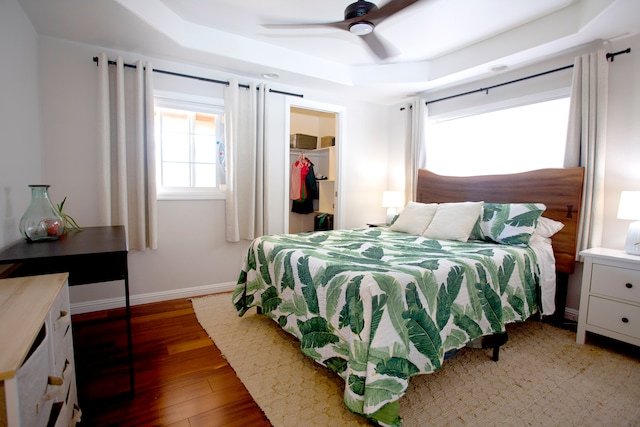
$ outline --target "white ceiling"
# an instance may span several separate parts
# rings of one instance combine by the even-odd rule
[[[326,23],[343,20],[343,10],[352,0],[18,0],[38,32],[45,35],[228,71],[259,80],[264,72],[278,73],[280,77],[275,84],[298,86],[312,85],[320,89],[336,90],[384,103],[396,102],[411,94],[490,74],[493,66],[504,65],[514,68],[599,39],[608,40],[640,33],[640,0],[421,0],[379,24],[374,32],[394,50],[395,55],[383,62],[373,55],[358,37],[345,31],[322,27],[302,29],[267,29],[262,24],[289,23]],[[389,0],[374,1],[380,7]]]

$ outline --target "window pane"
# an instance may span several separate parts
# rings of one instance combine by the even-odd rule
[[[162,175],[162,185],[165,187],[190,187],[189,170],[189,163],[179,163],[163,162]]]
[[[219,141],[224,141],[224,117],[220,103],[204,103],[202,98],[192,101],[178,98],[174,100],[167,97],[158,97],[154,113],[156,118],[156,150],[158,195],[172,197],[178,196],[191,197],[211,196],[219,194],[221,180],[219,166]]]
[[[215,115],[209,114],[199,113],[195,113],[195,133],[200,134],[215,135]]]
[[[211,164],[195,164],[195,187],[216,187],[216,166]]]
[[[195,156],[194,161],[200,163],[216,163],[216,142],[214,136],[201,135],[197,135],[194,137],[195,141],[194,143],[195,147]]]
[[[433,172],[445,175],[462,176],[512,173],[543,168],[559,167],[563,165],[569,106],[569,98],[555,100],[539,103],[430,124],[427,131],[427,168]]]
[[[162,161],[172,161],[189,162],[189,134],[179,134],[168,132],[162,132]]]
[[[163,119],[162,125],[163,131],[168,132],[175,132],[188,133],[189,131],[188,113],[175,110],[171,110],[163,109],[162,112]]]

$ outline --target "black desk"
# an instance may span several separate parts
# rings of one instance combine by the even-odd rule
[[[10,271],[10,277],[14,277],[64,272],[69,272],[69,286],[75,286],[94,283],[124,280],[126,328],[127,332],[130,396],[134,393],[133,348],[132,343],[127,255],[128,251],[124,226],[111,226],[109,227],[88,227],[81,231],[69,231],[59,240],[32,243],[22,240],[0,251],[0,264],[15,264]]]

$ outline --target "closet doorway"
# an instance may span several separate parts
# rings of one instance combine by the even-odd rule
[[[343,139],[341,134],[343,114],[343,108],[300,99],[289,101],[287,108],[287,128],[289,132],[288,157],[286,162],[288,166],[286,194],[287,198],[285,219],[289,221],[284,228],[290,233],[297,233],[318,230],[338,229],[341,223],[340,200],[340,152]]]

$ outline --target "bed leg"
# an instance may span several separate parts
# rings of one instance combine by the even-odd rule
[[[495,334],[484,337],[483,344],[483,348],[493,348],[492,360],[496,362],[499,361],[499,351],[501,346],[505,344],[508,340],[508,336],[506,332],[498,334]]]
[[[492,360],[496,362],[499,361],[499,354],[500,346],[495,346],[493,349],[493,353]]]
[[[556,287],[555,304],[556,308],[554,313],[551,317],[551,321],[554,326],[562,327],[565,322],[564,314],[565,314],[568,285],[569,275],[566,273],[558,272],[556,275]]]
[[[492,360],[497,362],[499,359],[499,351],[501,346],[505,344],[508,340],[507,332],[502,333],[498,333],[490,335],[486,335],[474,340],[467,344],[467,346],[472,348],[493,349]]]

